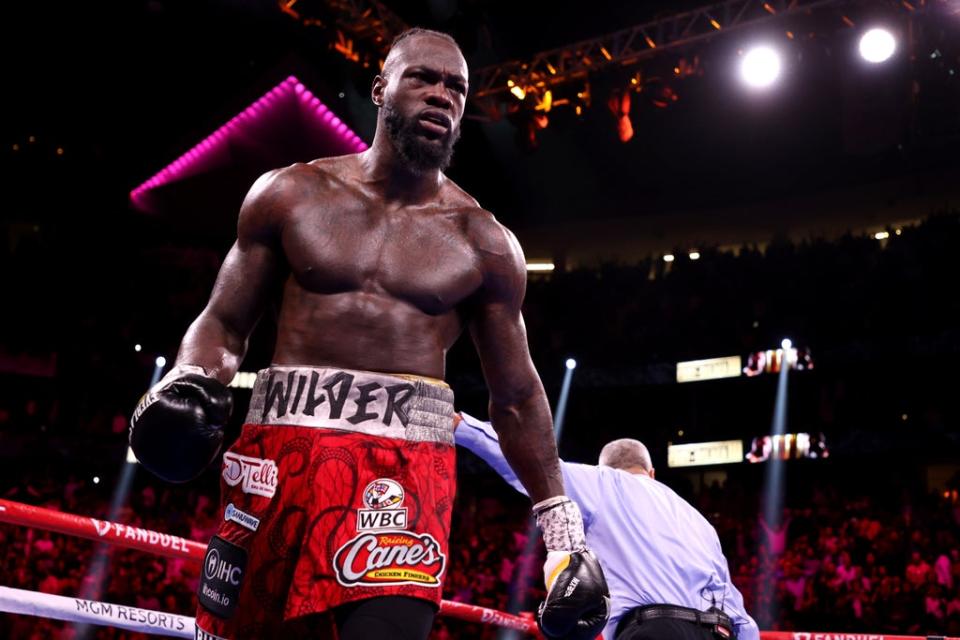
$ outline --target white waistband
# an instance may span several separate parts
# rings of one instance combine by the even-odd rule
[[[408,378],[385,374],[324,367],[274,366],[258,372],[246,420],[248,424],[300,426],[337,429],[407,440],[453,444],[453,392],[447,385],[414,377]]]

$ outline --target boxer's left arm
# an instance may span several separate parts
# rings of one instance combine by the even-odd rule
[[[490,395],[489,412],[492,424],[499,437],[501,450],[533,502],[537,503],[563,494],[564,490],[552,424],[552,417],[543,386],[531,359],[521,309],[526,287],[526,264],[521,248],[513,235],[485,212],[481,212],[470,226],[484,282],[472,301],[469,320],[469,328],[479,356]]]
[[[541,631],[549,638],[592,639],[598,635],[609,617],[609,592],[598,561],[586,548],[582,516],[576,504],[563,494],[564,488],[552,425],[552,417],[542,383],[531,360],[521,310],[526,284],[526,263],[521,249],[514,236],[486,212],[479,212],[472,217],[471,234],[480,264],[482,283],[474,298],[469,319],[469,328],[478,352],[490,395],[489,413],[504,455],[534,502],[534,510],[548,553],[544,569],[547,597],[540,607],[537,618]]]

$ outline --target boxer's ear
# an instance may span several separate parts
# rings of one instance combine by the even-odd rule
[[[383,107],[383,98],[387,82],[386,78],[381,75],[377,75],[373,82],[371,96],[373,103],[378,107]]]

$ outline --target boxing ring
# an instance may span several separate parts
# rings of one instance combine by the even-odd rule
[[[129,606],[0,586],[0,612],[34,616],[65,621],[107,626],[143,633],[182,638],[195,638],[195,618]],[[184,559],[202,563],[207,545],[174,535],[0,499],[0,522],[82,538],[172,558]],[[519,616],[478,606],[442,600],[439,615],[464,621],[518,630],[542,639],[531,613]],[[914,636],[835,632],[794,632],[762,631],[762,640],[960,640],[956,638],[943,636]]]

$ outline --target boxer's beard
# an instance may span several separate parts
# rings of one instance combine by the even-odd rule
[[[460,135],[459,126],[453,128],[445,135],[435,140],[424,139],[421,133],[417,131],[417,119],[407,118],[397,110],[389,106],[384,106],[386,130],[389,137],[407,167],[416,174],[422,174],[432,170],[444,171],[449,165],[453,155],[454,147]]]

